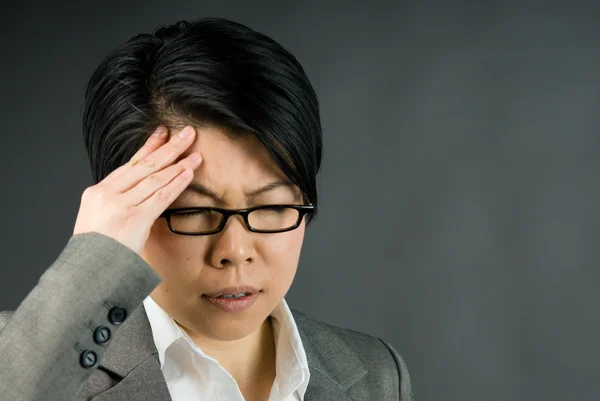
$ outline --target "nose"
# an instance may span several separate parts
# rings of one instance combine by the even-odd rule
[[[255,258],[255,252],[251,237],[253,233],[248,230],[241,215],[234,215],[229,218],[223,230],[219,233],[214,235],[215,239],[210,254],[210,261],[212,266],[218,268],[224,268],[230,266],[240,266],[252,263]]]

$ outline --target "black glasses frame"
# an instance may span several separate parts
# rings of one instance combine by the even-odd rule
[[[274,205],[263,205],[245,209],[225,209],[213,207],[196,207],[180,208],[166,209],[158,218],[165,218],[171,232],[181,235],[197,236],[210,235],[216,234],[222,231],[226,225],[229,218],[234,215],[242,215],[246,227],[249,231],[257,233],[278,233],[290,231],[296,229],[300,224],[305,215],[314,211],[314,205],[302,205],[280,204]],[[223,217],[220,224],[215,230],[205,233],[187,233],[174,230],[171,224],[171,215],[181,212],[189,212],[192,211],[215,211],[221,213]],[[280,230],[260,230],[252,228],[249,223],[248,216],[252,211],[263,209],[273,208],[274,207],[283,207],[292,208],[298,211],[299,215],[295,224],[291,227]]]

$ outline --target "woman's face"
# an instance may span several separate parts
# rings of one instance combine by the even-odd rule
[[[240,215],[230,217],[223,231],[217,234],[204,236],[188,236],[172,233],[163,217],[154,223],[142,257],[161,275],[162,281],[151,294],[153,299],[189,333],[205,339],[226,341],[240,339],[257,330],[286,294],[295,276],[305,231],[305,220],[296,230],[272,234],[255,233],[248,231]],[[201,185],[216,195],[216,199],[187,189],[169,208],[209,206],[231,209],[238,209],[267,204],[302,204],[301,192],[295,186],[281,185],[253,196],[247,195],[267,185],[278,182],[288,182],[287,178],[272,160],[267,150],[254,135],[242,135],[232,140],[217,128],[197,128],[195,141],[182,157],[196,151],[200,152],[203,158],[202,164],[196,169],[192,183]],[[214,293],[226,288],[247,285],[260,290],[254,303],[245,310],[230,312],[213,305],[204,294]]]

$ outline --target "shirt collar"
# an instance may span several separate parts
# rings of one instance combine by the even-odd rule
[[[160,306],[159,306],[150,295],[143,301],[144,306],[152,331],[154,342],[158,352],[161,369],[163,369],[165,362],[165,356],[169,347],[183,338],[189,337]]]
[[[276,350],[276,379],[275,384],[282,397],[286,397],[297,390],[303,400],[310,376],[306,355],[298,329],[290,309],[286,301],[283,298],[271,314]],[[152,331],[154,341],[160,361],[161,370],[164,370],[166,356],[170,353],[169,349],[177,343],[187,344],[187,349],[191,352],[196,352],[201,356],[208,359],[212,359],[202,351],[200,347],[196,346],[188,334],[184,332],[164,310],[149,295],[143,302],[144,306]]]

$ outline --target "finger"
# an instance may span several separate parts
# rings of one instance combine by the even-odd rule
[[[134,154],[130,160],[125,164],[116,169],[103,180],[102,181],[103,184],[109,184],[121,177],[125,171],[127,171],[130,167],[134,166],[161,146],[165,144],[165,142],[168,137],[169,129],[165,125],[160,125],[157,128],[138,151]]]
[[[141,160],[112,183],[113,189],[121,193],[130,189],[136,185],[142,180],[148,176],[172,164],[192,143],[195,137],[195,130],[192,126],[187,126],[176,135],[172,135],[169,141]]]
[[[187,187],[193,179],[193,170],[186,168],[171,181],[166,185],[155,192],[145,201],[138,205],[142,212],[147,216],[151,216],[155,220],[159,218],[159,217]]]
[[[167,185],[177,176],[187,169],[195,170],[201,164],[202,160],[200,153],[196,152],[191,154],[177,163],[150,175],[141,181],[135,186],[121,195],[124,204],[129,205],[136,206],[150,198],[155,192]]]

